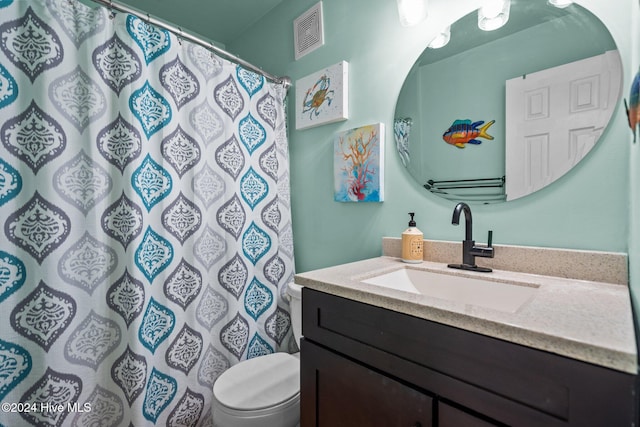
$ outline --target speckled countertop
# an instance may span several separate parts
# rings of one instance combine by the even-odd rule
[[[470,272],[450,269],[443,263],[430,261],[409,265],[394,257],[384,256],[303,273],[295,275],[295,282],[313,289],[478,333],[632,374],[638,373],[637,352],[629,290],[627,285],[548,276],[494,269],[492,273]],[[538,287],[533,296],[514,313],[505,312],[366,283],[361,280],[406,267],[499,282],[513,282]]]

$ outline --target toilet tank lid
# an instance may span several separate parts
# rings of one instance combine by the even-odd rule
[[[287,353],[279,352],[246,360],[232,367],[223,373],[216,381],[213,388],[214,397],[223,405],[229,408],[248,411],[268,408],[282,403],[295,397],[300,392],[300,366],[299,359]]]

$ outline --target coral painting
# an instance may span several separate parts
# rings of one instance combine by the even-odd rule
[[[302,129],[348,119],[348,64],[345,60],[339,63],[305,77],[296,82],[296,129]]]
[[[334,142],[334,200],[341,202],[382,202],[384,198],[384,171],[383,167],[384,139],[384,123],[364,126],[348,130],[337,135]]]

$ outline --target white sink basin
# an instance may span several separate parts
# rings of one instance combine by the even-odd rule
[[[406,267],[391,272],[366,279],[361,281],[365,283],[380,286],[466,304],[474,305],[506,312],[514,313],[536,293],[537,285],[518,283],[506,283],[439,273]]]

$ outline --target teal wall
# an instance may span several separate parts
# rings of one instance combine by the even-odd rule
[[[450,223],[454,203],[429,194],[413,180],[394,151],[392,123],[396,101],[405,77],[427,43],[439,29],[476,8],[479,0],[458,0],[454,9],[449,0],[430,0],[430,17],[419,26],[407,28],[399,26],[395,0],[324,0],[325,45],[295,62],[293,52],[293,20],[314,4],[317,0],[286,0],[244,35],[226,46],[229,50],[275,74],[290,75],[293,81],[345,59],[350,65],[350,120],[296,132],[294,123],[290,120],[291,192],[296,265],[299,272],[380,255],[382,236],[399,236],[407,224],[407,212],[416,211],[418,224],[426,238],[455,241],[462,240],[464,231]],[[552,185],[530,196],[504,204],[474,207],[474,237],[481,242],[488,230],[494,229],[494,243],[626,252],[629,246],[630,214],[630,189],[629,176],[631,141],[623,106],[619,105],[612,122],[593,152],[571,172]],[[337,132],[376,122],[386,123],[386,201],[378,204],[346,204],[333,202],[332,141]],[[602,18],[612,32],[623,58],[625,96],[632,78],[631,37],[632,20],[629,12],[638,7],[636,0],[582,0],[583,4]],[[289,109],[293,112],[294,88],[289,99]]]

